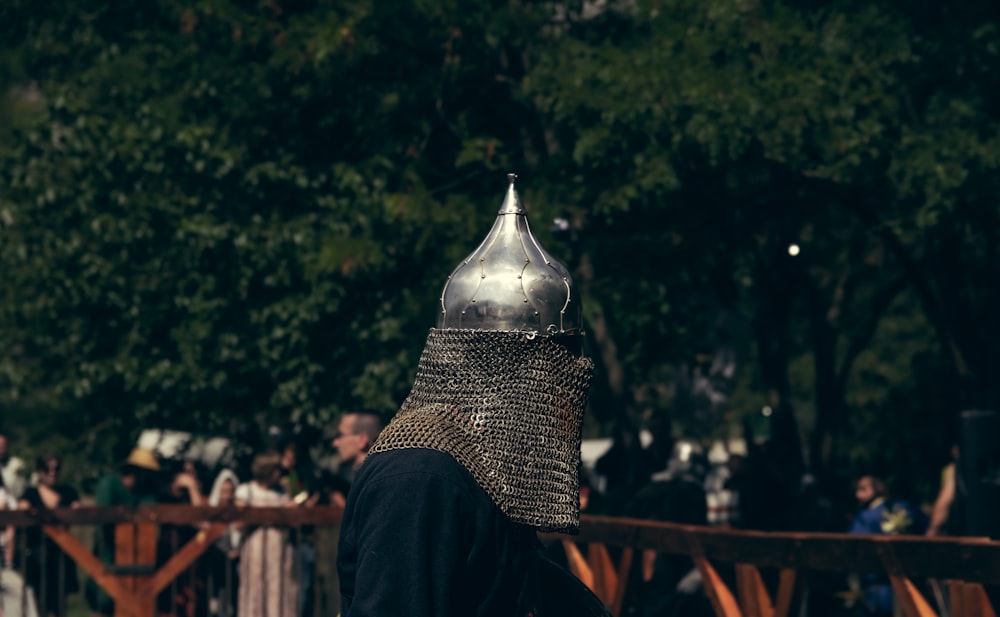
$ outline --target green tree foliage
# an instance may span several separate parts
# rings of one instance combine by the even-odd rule
[[[462,77],[440,47],[459,36],[433,6],[423,13],[405,4],[350,8],[208,2],[199,4],[155,3],[129,10],[100,3],[76,3],[56,15],[25,2],[9,8],[11,29],[19,32],[18,65],[41,86],[43,117],[18,133],[4,160],[4,332],[8,391],[15,396],[44,393],[43,405],[82,399],[88,420],[113,432],[147,425],[218,431],[256,419],[322,422],[338,410],[358,405],[389,412],[404,394],[416,351],[430,321],[427,310],[456,251],[444,249],[450,236],[481,228],[483,217],[470,214],[474,204],[461,196],[432,199],[425,182],[440,161],[421,162],[431,139],[445,139],[431,126],[454,120],[434,104],[449,104]],[[399,40],[400,33],[436,42]]]
[[[656,277],[673,294],[672,319],[685,318],[678,290],[740,307],[753,324],[757,377],[753,382],[779,410],[796,401],[812,409],[811,460],[819,470],[832,467],[836,452],[855,451],[859,441],[873,457],[876,443],[906,429],[905,422],[852,422],[844,394],[859,354],[869,347],[883,317],[906,289],[914,291],[941,345],[934,347],[971,386],[935,399],[951,408],[933,416],[950,430],[954,411],[965,405],[995,405],[998,396],[987,365],[996,355],[989,297],[997,292],[997,205],[985,194],[995,192],[998,89],[988,67],[997,67],[997,15],[982,5],[814,3],[638,1],[617,24],[614,37],[594,34],[608,24],[582,24],[540,62],[529,83],[563,140],[564,164],[586,175],[587,201],[617,225],[623,219],[659,238],[650,241],[686,265]],[[660,346],[664,341],[647,337],[642,317],[628,344]],[[907,355],[884,360],[913,378],[919,374]],[[789,365],[805,358],[812,364],[806,372]],[[922,322],[910,311],[893,319]],[[802,251],[793,259],[786,251],[795,243]],[[691,287],[683,282],[692,275],[703,279]],[[853,444],[837,445],[847,435]]]

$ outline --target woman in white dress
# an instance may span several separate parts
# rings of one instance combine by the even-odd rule
[[[298,617],[298,582],[293,578],[294,548],[289,541],[289,530],[264,526],[247,528],[240,552],[238,617]],[[237,506],[269,507],[294,505],[290,497],[279,490],[280,470],[280,456],[275,453],[257,455],[252,462],[252,481],[238,487],[236,493]]]
[[[14,543],[14,526],[0,527],[0,569],[12,567]],[[18,505],[17,501],[13,496],[6,488],[2,476],[0,476],[0,510],[12,510],[17,509]]]
[[[34,595],[19,572],[13,569],[14,527],[0,527],[0,617],[16,615],[26,617],[38,617],[37,608]],[[0,476],[0,511],[17,509],[18,505],[17,500],[5,488],[2,476]]]

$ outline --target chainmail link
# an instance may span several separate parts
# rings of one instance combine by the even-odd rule
[[[426,448],[448,453],[464,466],[510,520],[544,531],[578,532],[579,525],[579,476],[582,417],[594,364],[589,359],[576,357],[553,340],[523,332],[452,329],[431,329],[420,360],[414,385],[404,404],[370,450],[374,453],[407,448]]]

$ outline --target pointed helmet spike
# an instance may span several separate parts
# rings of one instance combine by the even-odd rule
[[[446,282],[441,297],[441,309],[437,322],[439,328],[521,331],[545,335],[568,335],[582,333],[579,300],[567,268],[544,249],[531,231],[525,210],[514,186],[517,175],[510,172],[507,176],[509,185],[495,223],[478,248],[458,265]]]
[[[526,215],[526,212],[517,193],[514,185],[517,175],[513,173],[508,173],[507,176],[509,183],[508,189],[498,214],[515,214]]]

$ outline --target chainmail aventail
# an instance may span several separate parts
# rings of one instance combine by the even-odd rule
[[[426,448],[448,453],[464,466],[510,520],[541,530],[575,533],[579,527],[579,480],[582,419],[594,363],[589,359],[574,356],[566,348],[551,339],[526,332],[452,329],[431,329],[420,360],[414,385],[404,404],[369,452],[374,453],[407,448]]]

